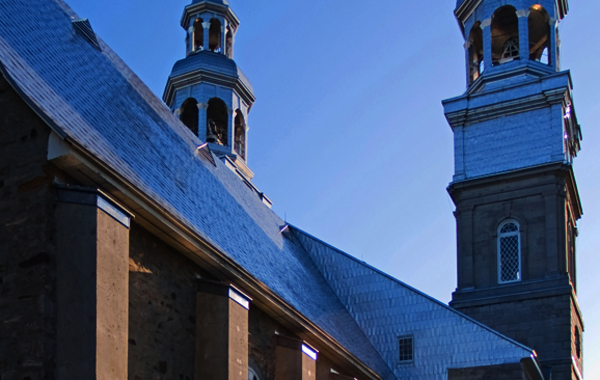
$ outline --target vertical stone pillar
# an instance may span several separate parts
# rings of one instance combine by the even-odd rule
[[[198,136],[200,140],[206,142],[207,122],[207,112],[208,104],[206,103],[199,103],[197,104],[198,110]]]
[[[190,26],[187,32],[187,47],[186,55],[194,52],[195,51],[194,46],[194,38],[195,28],[192,26]]]
[[[529,50],[529,34],[528,17],[531,11],[527,10],[518,10],[517,12],[519,33],[519,55],[521,60],[529,60],[530,55]]]
[[[225,24],[222,24],[221,28],[220,49],[221,54],[226,55],[226,29]]]
[[[457,243],[459,255],[459,258],[457,263],[458,269],[459,285],[460,289],[469,289],[475,287],[475,268],[473,246],[474,236],[473,232],[474,226],[474,211],[472,206],[466,206],[456,211],[456,216],[459,221],[457,224],[458,239]]]
[[[228,107],[227,106],[228,122],[228,128],[227,145],[230,149],[230,151],[233,151],[234,145],[235,123],[235,122],[233,114],[234,114],[234,110]]]
[[[275,380],[316,380],[316,363],[318,351],[302,340],[277,335],[276,340],[276,363]]]
[[[465,50],[466,73],[466,84],[467,88],[470,86],[473,81],[472,68],[472,58],[469,53],[470,53],[470,51],[471,41],[467,40],[463,46]]]
[[[197,301],[197,320],[195,376],[196,380],[216,379],[223,380],[248,380],[248,308],[252,299],[231,285],[204,280],[200,280],[198,284]]]
[[[204,28],[203,41],[203,49],[206,50],[210,50],[209,47],[209,38],[210,24],[210,20],[202,23],[202,27]]]
[[[551,40],[549,50],[548,52],[551,66],[557,71],[561,70],[560,69],[559,64],[559,46],[558,46],[560,42],[558,38],[558,22],[554,19],[551,18],[549,21],[550,37]]]
[[[483,32],[483,33],[484,61],[485,68],[492,67],[492,52],[491,19],[487,19],[482,22],[480,26]]]
[[[57,190],[58,203],[56,210],[57,248],[57,379],[62,380],[90,379],[95,380],[127,380],[128,327],[129,257],[129,225],[132,215],[101,192],[95,189],[62,187]]]
[[[232,35],[231,44],[229,54],[230,59],[234,60],[234,54],[235,38],[236,34],[233,30],[231,31]]]

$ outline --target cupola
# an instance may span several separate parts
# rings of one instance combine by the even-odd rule
[[[226,0],[195,0],[185,8],[181,21],[182,28],[186,31],[185,44],[185,53],[186,57],[176,62],[169,77],[163,97],[166,104],[201,141],[208,143],[211,150],[221,158],[231,164],[249,180],[254,176],[247,165],[248,153],[248,115],[255,100],[251,84],[233,60],[234,52],[235,36],[239,27],[239,21]]]

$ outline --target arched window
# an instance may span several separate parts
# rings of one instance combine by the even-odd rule
[[[221,24],[219,20],[215,18],[210,20],[209,37],[209,50],[214,52],[218,52],[220,48],[221,40]]]
[[[469,46],[469,63],[470,79],[470,83],[473,83],[482,73],[484,68],[483,47],[483,35],[482,30],[480,26],[481,22],[476,22],[473,26],[469,35],[469,40],[468,38]]]
[[[207,116],[207,124],[206,141],[212,143],[222,145],[228,145],[228,116],[227,107],[223,100],[217,98],[213,98],[208,101]]]
[[[198,103],[196,99],[192,98],[188,98],[182,103],[181,110],[180,119],[197,137],[198,133],[198,109],[197,105]]]
[[[248,380],[261,380],[261,379],[255,371],[250,367],[248,369]]]
[[[226,37],[226,42],[225,53],[228,58],[232,59],[233,57],[232,46],[233,48],[233,35],[230,29],[228,27]]]
[[[241,158],[245,160],[246,146],[246,127],[244,117],[241,110],[237,109],[234,124],[234,147],[235,151]]]
[[[521,280],[521,252],[520,231],[519,224],[513,220],[509,220],[504,222],[499,226],[497,247],[498,251],[498,279],[499,283],[507,283],[519,281]]]
[[[550,42],[550,17],[544,8],[540,5],[535,5],[530,8],[530,12],[528,18],[529,42],[529,59],[532,60],[539,61],[546,64],[550,64],[549,54]]]
[[[492,64],[496,65],[512,61],[519,58],[519,36],[518,19],[515,8],[511,6],[504,6],[496,10],[492,17],[491,29],[492,43]]]
[[[201,18],[197,18],[199,19],[196,19],[193,26],[194,28],[193,37],[194,43],[193,47],[193,51],[199,51],[203,50],[204,40],[204,31],[203,24],[202,26],[203,21]]]

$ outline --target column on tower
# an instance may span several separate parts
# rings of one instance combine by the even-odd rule
[[[209,50],[209,42],[210,30],[211,22],[209,21],[204,21],[202,24],[203,29],[204,33],[203,34],[203,38],[204,50]]]
[[[480,26],[483,32],[483,39],[484,61],[485,68],[492,67],[492,47],[491,43],[492,39],[491,30],[491,17],[490,19],[486,19],[482,22]]]
[[[519,34],[519,56],[524,60],[529,59],[530,55],[529,40],[529,25],[528,21],[530,12],[529,10],[519,10],[517,11]]]

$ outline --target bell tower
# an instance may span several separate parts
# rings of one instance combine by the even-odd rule
[[[455,12],[464,36],[466,91],[463,95],[443,101],[445,115],[454,133],[455,172],[448,190],[456,206],[458,283],[451,302],[451,306],[507,336],[536,350],[547,379],[560,380],[581,379],[583,361],[582,346],[583,321],[577,299],[576,276],[576,249],[577,223],[582,211],[572,164],[580,148],[581,132],[577,120],[571,92],[572,85],[569,71],[560,71],[560,46],[558,26],[568,12],[568,0],[459,0]]]
[[[191,4],[185,7],[181,21],[181,25],[186,32],[185,47],[186,57],[176,62],[169,77],[163,97],[165,103],[200,140],[207,142],[214,153],[234,166],[250,181],[254,173],[247,167],[248,149],[248,115],[255,100],[252,88],[248,80],[233,60],[235,39],[239,25],[239,21],[226,0],[193,0]]]

